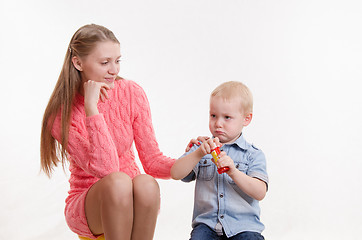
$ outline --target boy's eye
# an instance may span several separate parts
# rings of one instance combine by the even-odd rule
[[[231,119],[231,117],[229,116],[225,116],[225,119]]]
[[[215,118],[217,116],[213,114],[210,115],[211,118]]]
[[[103,62],[100,64],[105,65],[109,62]]]

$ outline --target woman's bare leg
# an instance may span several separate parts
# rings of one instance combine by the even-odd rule
[[[114,172],[103,178],[93,185],[86,196],[85,209],[87,219],[90,230],[96,235],[104,233],[107,240],[131,239],[131,234],[133,219],[133,194],[132,179],[127,174],[120,172]]]
[[[134,214],[132,234],[132,240],[152,240],[154,233],[159,210],[160,206],[160,191],[159,186],[156,180],[152,177],[148,175],[143,174],[138,176],[133,179]]]

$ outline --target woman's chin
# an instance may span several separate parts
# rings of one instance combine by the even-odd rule
[[[111,88],[109,89],[113,89],[115,87],[114,82],[115,81],[111,82],[107,82],[107,85]]]

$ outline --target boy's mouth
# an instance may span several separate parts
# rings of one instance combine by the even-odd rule
[[[223,135],[225,133],[222,131],[218,131],[220,130],[214,132],[218,135]]]

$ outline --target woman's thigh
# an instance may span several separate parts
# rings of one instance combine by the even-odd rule
[[[157,182],[152,176],[144,174],[143,174],[136,176],[133,180],[133,188],[134,200],[136,204],[140,204],[142,206],[150,207],[154,206],[158,209],[159,208],[160,196],[160,191],[159,186]]]
[[[125,205],[133,203],[132,188],[132,180],[127,174],[120,172],[114,172],[101,179],[92,186],[89,190],[86,197],[85,202],[85,212],[87,220],[89,226],[91,231],[95,234],[103,233],[102,221],[101,214],[101,203],[107,201],[107,206],[111,207],[114,204],[118,204],[120,203]]]

